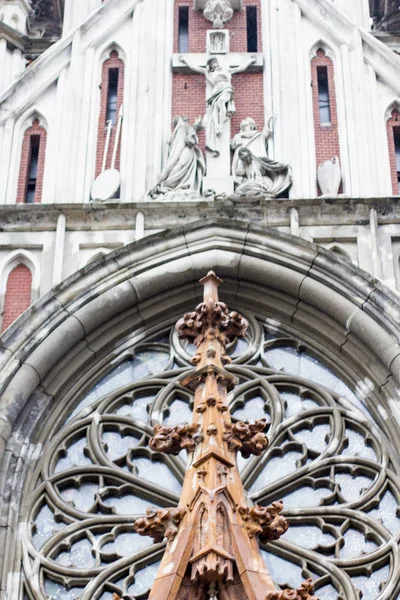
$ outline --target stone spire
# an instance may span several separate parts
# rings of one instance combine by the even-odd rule
[[[151,536],[158,543],[165,537],[169,541],[148,600],[202,600],[219,598],[223,600],[316,600],[312,595],[312,583],[309,579],[299,590],[278,590],[266,568],[260,552],[258,540],[264,543],[278,539],[288,528],[287,520],[281,515],[283,504],[279,500],[268,507],[248,506],[236,462],[236,453],[240,451],[245,458],[261,454],[269,444],[263,432],[267,424],[264,419],[254,423],[232,422],[226,394],[237,384],[235,377],[224,368],[231,360],[226,353],[226,345],[236,338],[244,336],[248,323],[238,312],[229,312],[225,304],[218,300],[218,287],[222,282],[212,271],[200,281],[204,287],[204,301],[177,323],[177,329],[181,337],[195,343],[198,351],[192,360],[197,369],[180,383],[194,392],[193,423],[174,427],[157,426],[149,444],[154,451],[175,454],[186,448],[189,460],[180,501],[178,508],[162,509],[148,509],[147,516],[136,521],[135,528],[138,533]]]

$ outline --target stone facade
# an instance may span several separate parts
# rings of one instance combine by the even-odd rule
[[[303,450],[302,477],[318,491],[324,477],[331,494],[307,521],[338,537],[329,569],[320,573],[312,551],[297,554],[290,545],[273,546],[278,557],[300,556],[295,563],[308,577],[318,572],[317,590],[332,586],[320,599],[356,600],[364,589],[358,581],[398,561],[390,533],[369,516],[390,493],[399,502],[397,445],[400,419],[399,323],[400,261],[399,163],[400,59],[396,52],[397,32],[387,31],[363,0],[229,0],[234,14],[220,25],[229,35],[229,53],[216,55],[222,66],[211,84],[207,36],[218,30],[200,12],[212,3],[201,0],[76,0],[38,2],[0,0],[0,117],[0,403],[1,507],[0,536],[1,600],[40,600],[57,595],[43,586],[43,573],[52,569],[53,585],[86,587],[81,599],[120,597],[132,598],[143,592],[130,590],[133,574],[121,589],[112,566],[120,555],[93,550],[97,561],[110,562],[110,575],[102,579],[99,565],[76,572],[52,559],[72,547],[78,537],[78,524],[40,551],[33,541],[45,492],[60,524],[87,523],[70,497],[57,513],[63,492],[81,484],[87,475],[70,468],[66,480],[54,470],[55,461],[67,459],[70,440],[79,440],[81,423],[73,419],[77,404],[126,360],[171,348],[168,374],[131,383],[126,394],[143,399],[146,385],[155,387],[168,383],[170,395],[161,391],[139,425],[110,419],[107,409],[123,400],[107,387],[107,407],[100,395],[94,412],[84,405],[82,427],[91,427],[81,460],[91,460],[106,483],[99,485],[88,531],[104,533],[104,513],[114,529],[105,542],[133,525],[126,515],[121,522],[106,500],[113,489],[121,501],[125,485],[161,508],[177,505],[177,495],[151,483],[141,488],[133,458],[159,461],[146,446],[125,453],[125,473],[110,474],[110,444],[97,438],[100,420],[107,440],[119,431],[122,439],[145,439],[153,425],[163,427],[174,398],[190,404],[178,378],[190,368],[186,351],[169,332],[179,315],[197,304],[200,296],[195,282],[211,268],[226,280],[224,302],[250,316],[248,349],[234,357],[232,369],[242,382],[232,408],[244,410],[250,378],[259,380],[271,427],[277,427],[286,405],[278,396],[294,386],[316,402],[305,419],[304,431],[334,422],[337,430],[330,443],[330,475],[314,470],[315,449]],[[294,182],[275,198],[261,193],[235,194],[229,143],[249,116],[255,121],[255,134],[268,133],[268,149],[253,154],[243,178],[250,180],[286,168]],[[275,331],[279,333],[276,349],[289,344],[289,356],[306,352],[336,373],[342,389],[351,390],[356,408],[322,379],[310,384],[301,373],[289,375],[262,358]],[[332,503],[344,504],[339,482],[341,474],[367,479],[379,471],[373,489],[357,507],[355,502],[328,513]],[[352,526],[382,547],[369,563],[364,551],[340,571],[345,534]],[[360,457],[341,466],[336,481],[333,466],[345,457],[353,436],[363,435],[376,460]],[[392,572],[373,581],[378,590],[371,600],[397,600],[400,588]],[[205,145],[210,119],[226,109],[217,157]],[[108,188],[110,171],[116,172],[121,187],[105,202],[91,200],[94,180]],[[203,189],[190,187],[150,193],[164,182],[201,181]],[[321,123],[320,73],[326,73],[325,101],[329,102],[330,121]],[[167,457],[165,464],[177,478],[185,472],[179,458]],[[290,421],[287,445],[300,450],[295,422]],[[318,188],[317,175],[323,162],[322,181],[334,181],[332,194]],[[219,164],[223,166],[219,191],[206,183],[209,174],[218,175]],[[268,461],[265,456],[247,470],[249,482]],[[330,171],[330,163],[341,170],[340,188]],[[292,526],[303,516],[295,507],[289,515]],[[269,457],[285,456],[274,440]],[[139,568],[162,556],[161,546]],[[179,46],[181,35],[188,36],[186,52]],[[249,34],[257,35],[257,47],[249,45]],[[123,472],[121,456],[111,466]],[[296,490],[294,480],[281,493]],[[349,437],[343,432],[352,418]]]

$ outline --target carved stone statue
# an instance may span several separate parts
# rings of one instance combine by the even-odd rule
[[[265,600],[318,600],[318,598],[313,595],[314,591],[312,580],[309,579],[302,583],[300,588],[296,590],[292,589],[287,589],[279,591],[271,591],[267,593]]]
[[[220,154],[219,139],[222,134],[225,122],[235,114],[236,110],[233,97],[234,95],[234,90],[232,86],[232,75],[244,71],[252,64],[257,61],[255,55],[238,67],[226,68],[221,66],[217,58],[213,57],[207,61],[207,67],[203,67],[190,61],[185,57],[181,56],[180,60],[184,63],[192,70],[199,73],[205,74],[210,90],[206,99],[207,109],[205,117],[206,125],[206,148],[216,156]]]
[[[223,28],[225,23],[231,19],[233,15],[233,10],[229,0],[207,0],[203,13],[204,17],[213,23],[213,27],[217,29]]]
[[[268,141],[272,134],[273,116],[269,119],[267,127],[262,132],[258,131],[254,120],[249,117],[241,122],[239,133],[235,135],[231,142],[231,148],[234,152],[232,171],[234,180],[237,185],[236,194],[243,195],[265,195],[272,198],[277,196],[287,189],[292,183],[292,174],[291,167],[268,158]]]
[[[205,171],[205,162],[202,152],[198,146],[198,133],[202,128],[201,117],[191,126],[188,118],[180,116],[173,120],[174,131],[169,144],[169,151],[168,158],[157,184],[149,193],[150,197],[154,197],[174,191],[181,190],[191,190],[200,194],[202,187],[203,178]]]

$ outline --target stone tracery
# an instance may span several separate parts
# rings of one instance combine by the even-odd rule
[[[335,598],[356,600],[358,588],[369,599],[379,598],[379,584],[383,584],[383,598],[392,598],[393,578],[398,555],[390,541],[399,524],[395,509],[399,502],[395,479],[390,470],[388,452],[359,410],[356,399],[345,390],[348,401],[287,371],[300,355],[311,377],[313,363],[305,353],[286,353],[286,347],[268,335],[250,362],[261,361],[261,366],[239,366],[246,345],[235,355],[236,343],[229,349],[234,364],[227,368],[242,379],[231,400],[233,416],[240,421],[246,406],[246,417],[253,420],[267,418],[270,445],[261,462],[256,458],[243,472],[244,482],[254,502],[264,507],[278,497],[283,498],[290,528],[284,539],[268,545],[268,566],[282,588],[300,589],[301,581],[296,581],[297,566],[316,581],[315,595],[322,600]],[[132,514],[143,515],[149,503],[163,507],[177,504],[184,469],[180,457],[161,457],[144,448],[151,433],[150,423],[167,421],[174,427],[173,417],[182,421],[184,406],[189,406],[176,385],[165,396],[164,391],[182,371],[168,371],[156,380],[152,378],[132,385],[132,392],[115,393],[95,403],[90,411],[76,416],[49,449],[42,462],[40,483],[32,498],[33,517],[37,528],[32,531],[34,546],[28,543],[24,567],[38,583],[38,589],[77,589],[82,599],[92,598],[91,581],[104,587],[100,598],[111,598],[114,593],[129,599],[147,577],[144,573],[160,560],[162,552],[132,531]],[[175,337],[174,349],[163,367],[188,365],[189,355]],[[170,474],[162,491],[155,483],[161,473]],[[320,570],[318,556],[321,552],[331,571]],[[28,586],[28,598],[43,598],[35,592]],[[36,568],[29,566],[34,556],[39,558]],[[158,471],[154,479],[150,480],[152,467]],[[85,576],[80,568],[86,555]],[[76,598],[67,591],[60,598]],[[256,335],[253,326],[247,344]],[[285,563],[286,574],[277,568]],[[162,408],[156,400],[164,397]],[[158,353],[154,344],[153,359]],[[279,370],[284,363],[286,373]]]

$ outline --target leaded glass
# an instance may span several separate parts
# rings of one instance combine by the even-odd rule
[[[313,577],[320,600],[360,600],[392,600],[398,596],[399,545],[399,465],[396,452],[384,437],[384,425],[370,415],[376,414],[359,382],[353,383],[325,364],[323,356],[290,333],[251,316],[246,340],[233,342],[229,349],[233,362],[228,368],[239,378],[239,384],[229,396],[233,419],[247,420],[267,419],[268,450],[260,457],[237,460],[250,500],[263,505],[282,497],[290,527],[286,535],[262,548],[263,556],[274,580],[280,585],[297,587],[304,578]],[[146,599],[163,553],[163,546],[134,533],[133,523],[149,506],[166,507],[177,505],[185,470],[185,456],[165,456],[152,452],[146,445],[156,423],[172,425],[191,421],[192,394],[179,383],[193,367],[189,364],[192,348],[167,329],[135,346],[92,379],[89,387],[61,419],[56,432],[45,448],[24,501],[30,510],[21,526],[25,575],[25,595],[31,600],[57,599],[68,600],[111,600],[114,592],[127,600]]]

